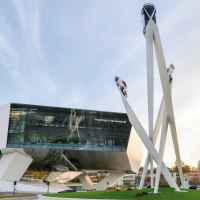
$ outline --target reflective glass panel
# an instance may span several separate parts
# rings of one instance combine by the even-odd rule
[[[87,110],[41,106],[21,104],[11,104],[8,137],[7,147],[18,148],[44,148],[53,149],[99,151],[126,151],[130,132],[131,126],[125,113],[121,113],[107,112]]]

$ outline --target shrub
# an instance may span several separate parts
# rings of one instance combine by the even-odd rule
[[[139,197],[144,196],[148,194],[147,192],[138,192],[136,195],[136,197]]]

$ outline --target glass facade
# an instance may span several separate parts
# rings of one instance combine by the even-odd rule
[[[41,106],[22,104],[12,104],[11,103],[7,145],[8,148],[39,148],[71,150],[100,151],[115,151],[122,152],[126,151],[129,137],[131,130],[131,125],[125,113],[121,113],[107,112],[87,110],[64,108]]]

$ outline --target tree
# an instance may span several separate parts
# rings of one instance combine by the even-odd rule
[[[190,166],[185,164],[184,162],[180,163],[182,164],[182,169],[184,174],[187,173],[191,172],[190,171]],[[172,171],[178,173],[178,165],[176,161],[173,167],[172,166]]]

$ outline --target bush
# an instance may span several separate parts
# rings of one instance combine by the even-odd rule
[[[147,192],[138,192],[136,195],[136,197],[139,197],[144,196],[148,194]]]

